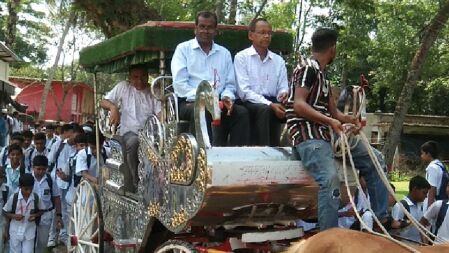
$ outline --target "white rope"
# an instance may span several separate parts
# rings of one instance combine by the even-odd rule
[[[384,238],[389,240],[414,253],[419,253],[420,251],[402,242],[391,237],[391,236],[378,219],[373,211],[369,205],[368,207],[369,211],[373,214],[373,218],[383,232],[384,234],[379,233],[374,231],[370,228],[366,224],[361,217],[359,211],[358,211],[354,201],[354,197],[351,192],[349,185],[346,164],[346,152],[347,152],[350,162],[356,181],[357,187],[361,188],[360,182],[357,173],[352,157],[349,144],[345,133],[342,133],[339,139],[342,140],[341,149],[343,154],[342,159],[343,157],[343,171],[346,188],[349,198],[350,202],[355,214],[361,225],[365,227],[368,231],[368,232],[373,234]],[[365,195],[362,194],[364,201],[368,201]]]
[[[360,138],[367,151],[375,167],[378,174],[388,191],[394,198],[399,205],[404,214],[418,230],[426,239],[433,243],[435,242],[429,237],[437,238],[430,231],[416,220],[395,195],[393,190],[390,185],[390,183],[383,170],[377,157],[374,153],[371,147],[367,138],[363,132],[359,132],[355,145],[349,148],[349,144],[346,146],[350,149],[359,143]],[[359,119],[362,113],[365,108],[366,95],[363,87],[355,86],[352,91],[353,99],[352,113],[358,112],[354,116]],[[345,105],[345,114],[348,114],[348,109],[349,105]],[[338,138],[334,145],[341,145]],[[347,143],[348,139],[345,132],[344,137]],[[359,103],[359,107],[357,111],[357,99]],[[338,152],[338,148],[334,147],[334,151]],[[358,182],[358,177],[356,177],[356,181]],[[341,155],[344,157],[345,152]],[[355,138],[353,135],[349,137]],[[347,153],[350,154],[350,151]]]
[[[381,179],[388,191],[394,198],[399,205],[404,214],[418,230],[424,237],[432,243],[435,241],[430,237],[436,238],[434,234],[416,220],[411,214],[403,205],[400,201],[400,199],[395,196],[394,191],[390,185],[388,179],[384,173],[379,161],[378,161],[377,157],[372,150],[368,140],[366,136],[363,132],[360,132],[360,137],[361,135],[362,142],[367,150],[370,157]]]

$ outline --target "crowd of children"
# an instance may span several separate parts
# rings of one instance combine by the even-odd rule
[[[421,146],[421,160],[427,165],[425,177],[419,175],[410,179],[408,194],[397,204],[393,196],[389,195],[389,222],[387,222],[385,228],[398,239],[410,242],[423,243],[428,243],[428,241],[411,222],[404,212],[400,205],[402,204],[407,211],[418,221],[436,236],[435,243],[449,243],[449,213],[448,209],[449,205],[449,187],[448,183],[449,175],[446,167],[443,162],[438,159],[439,155],[439,151],[437,143],[433,141],[428,141]],[[368,229],[380,230],[376,225],[373,218],[373,214],[368,210],[370,206],[370,200],[363,174],[360,174],[359,177],[362,188],[358,189],[354,192],[354,202],[361,217],[364,223],[367,227],[362,226],[356,217],[355,213],[350,202],[339,210],[339,227],[359,230]],[[306,230],[314,229],[316,224],[299,220],[297,225],[302,227]],[[395,190],[394,184],[389,185]]]
[[[69,224],[70,207],[76,187],[82,178],[93,183],[97,183],[97,157],[96,136],[93,132],[93,127],[87,125],[83,126],[74,123],[62,125],[60,132],[56,132],[56,127],[48,124],[42,131],[34,133],[27,130],[11,134],[9,144],[0,150],[0,188],[2,195],[0,199],[0,207],[3,211],[3,215],[0,215],[0,252],[8,252],[12,253],[21,252],[46,252],[47,247],[55,246],[60,243],[65,244],[69,239],[66,230]],[[103,147],[104,138],[101,136],[99,141],[101,148],[100,164],[106,160],[106,153]]]

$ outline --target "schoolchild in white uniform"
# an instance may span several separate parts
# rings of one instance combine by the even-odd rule
[[[78,153],[84,151],[87,145],[87,143],[86,134],[78,134],[75,138],[74,140],[76,149],[76,151],[69,159],[69,173],[68,175],[64,174],[59,176],[64,180],[64,181],[69,182],[69,188],[66,197],[67,208],[66,213],[70,213],[71,209],[71,205],[75,193],[74,178],[76,167],[76,158]]]
[[[424,210],[428,210],[426,209],[437,200],[445,198],[438,195],[440,191],[442,186],[441,185],[443,174],[443,169],[445,170],[444,164],[438,159],[439,154],[439,150],[438,145],[435,141],[428,141],[421,146],[421,159],[423,162],[428,163],[426,170],[426,179],[429,183],[431,187],[429,190],[428,195],[424,203]]]
[[[9,198],[6,204],[3,208],[4,215],[10,220],[8,229],[9,233],[10,247],[10,253],[35,253],[34,248],[37,228],[36,221],[42,214],[40,210],[44,209],[43,203],[39,198],[37,194],[33,193],[34,177],[30,174],[23,174],[19,179],[20,190]]]
[[[46,148],[48,152],[50,152],[52,148],[60,138],[59,137],[55,135],[55,126],[52,124],[48,124],[45,129],[46,137]]]
[[[35,253],[41,253],[45,252],[47,246],[50,228],[52,221],[52,211],[54,208],[56,215],[56,223],[58,228],[63,228],[60,195],[60,191],[52,177],[47,173],[48,163],[47,157],[43,156],[36,156],[33,160],[33,175],[35,180],[33,192],[37,193],[43,204],[43,213],[37,228],[38,233],[36,241],[36,249]]]
[[[430,185],[424,177],[420,176],[415,176],[410,180],[409,185],[409,194],[403,198],[400,202],[395,204],[392,210],[392,218],[396,221],[407,222],[408,220],[399,204],[402,204],[408,210],[415,219],[419,221],[423,215],[423,202],[427,195],[430,188]],[[421,238],[420,234],[418,230],[415,226],[407,226],[399,231],[399,235],[404,238],[405,238],[419,242],[421,242]]]
[[[35,157],[40,155],[45,156],[48,158],[48,151],[46,148],[46,135],[43,133],[39,132],[34,135],[33,139],[34,143],[34,147],[26,154],[25,161],[26,172],[31,174],[32,170],[32,162]]]
[[[8,151],[9,145],[14,144],[16,144],[22,147],[24,140],[24,138],[21,133],[14,133],[13,135],[12,133],[10,140],[10,144],[7,146],[3,147],[1,151],[0,152],[0,157],[1,161],[0,165],[4,168],[8,167],[7,166],[10,162],[8,155]],[[24,151],[25,150],[22,150],[22,154]]]
[[[420,221],[421,225],[427,226],[431,224],[431,223],[435,224],[435,228],[433,232],[436,236],[435,244],[445,244],[449,243],[449,200],[439,200],[433,203],[427,210],[424,214]],[[446,187],[446,191],[449,195],[449,186]],[[422,238],[423,242],[427,243],[426,238]]]
[[[4,170],[0,170],[0,189],[1,193],[0,200],[0,209],[3,209],[8,199],[8,188],[6,184],[7,183],[6,178],[5,172]],[[8,233],[8,231],[4,231],[4,227],[6,226],[6,220],[4,215],[0,215],[0,252],[5,252],[4,246],[4,240],[1,238],[4,238],[4,232]]]
[[[18,191],[19,185],[19,179],[21,175],[25,173],[25,166],[23,163],[23,151],[22,147],[17,144],[11,144],[8,148],[8,156],[11,162],[6,166],[5,171],[7,181],[8,193],[8,198],[14,193]]]
[[[22,146],[24,150],[24,157],[27,157],[33,149],[34,148],[33,141],[34,134],[29,130],[26,130],[22,132],[22,134],[24,138],[23,144]],[[27,166],[26,162],[25,165],[26,166]]]
[[[65,199],[69,186],[68,182],[64,181],[61,177],[63,175],[69,174],[68,167],[68,163],[70,156],[75,153],[74,139],[78,134],[83,133],[83,129],[77,124],[67,124],[63,126],[63,136],[64,140],[56,146],[56,149],[52,157],[49,159],[53,161],[53,165],[51,173],[52,178],[55,178],[56,184],[60,189],[61,195],[62,214],[63,216],[64,224],[68,224],[69,214],[66,212],[67,206]],[[56,235],[56,224],[53,222],[48,244],[48,246],[54,246],[57,244]],[[66,243],[68,239],[68,236],[65,229],[61,229],[59,236],[60,242]]]
[[[94,184],[98,184],[97,174],[98,176],[97,169],[97,157],[96,136],[92,133],[86,134],[88,147],[85,149],[78,152],[76,159],[76,167],[75,174],[78,178],[74,183],[75,188],[81,178],[82,178]],[[104,152],[100,152],[100,165],[103,164],[106,158]],[[100,133],[100,147],[103,147],[104,138]]]

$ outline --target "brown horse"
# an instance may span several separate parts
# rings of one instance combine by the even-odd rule
[[[388,239],[368,233],[345,229],[335,228],[319,233],[307,239],[301,241],[288,249],[285,253],[364,253],[410,253],[411,251]],[[416,250],[423,253],[449,253],[449,244],[444,245],[432,246],[422,246],[416,247]]]

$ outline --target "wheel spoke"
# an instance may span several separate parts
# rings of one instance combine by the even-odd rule
[[[82,237],[89,227],[91,227],[91,226],[95,220],[98,216],[96,213],[95,216],[91,218],[87,225],[83,228],[79,234],[79,237]]]
[[[83,240],[79,240],[78,243],[81,244],[88,246],[94,247],[98,248],[99,246],[99,244],[94,244],[94,243]]]

